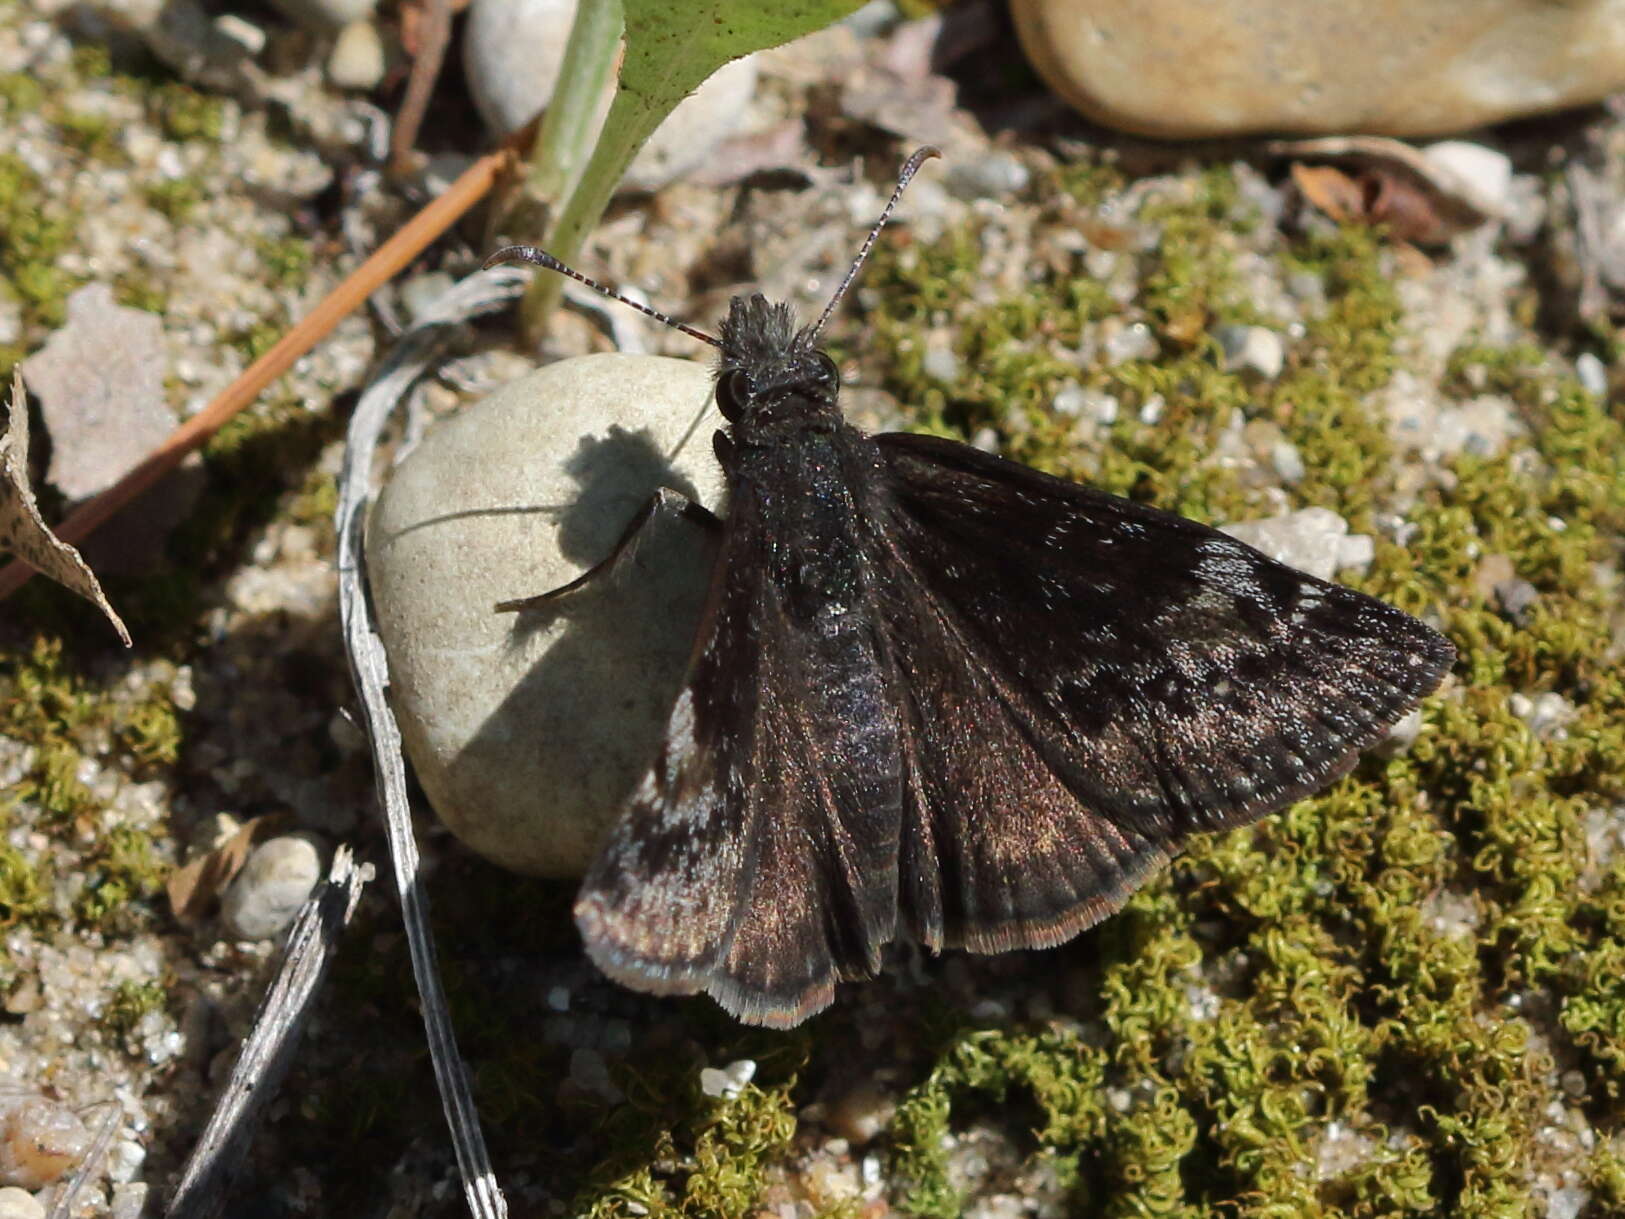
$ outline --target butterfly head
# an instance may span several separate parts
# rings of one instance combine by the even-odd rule
[[[736,424],[750,416],[761,422],[792,410],[801,415],[835,414],[839,379],[837,367],[827,354],[815,347],[811,328],[797,328],[789,306],[755,295],[733,298],[721,329],[721,352],[717,368],[717,401],[726,419]]]

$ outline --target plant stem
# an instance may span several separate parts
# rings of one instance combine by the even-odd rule
[[[587,233],[597,224],[631,161],[676,102],[659,105],[624,86],[616,93],[592,156],[553,225],[546,244],[547,251],[566,264],[573,266]],[[564,279],[556,274],[537,275],[520,304],[521,329],[529,341],[535,342],[545,330],[546,323],[562,297]]]
[[[558,84],[545,113],[530,155],[529,187],[534,198],[556,209],[576,182],[595,135],[605,90],[615,72],[624,22],[623,0],[580,0],[565,48]]]

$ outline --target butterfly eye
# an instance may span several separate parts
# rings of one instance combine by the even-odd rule
[[[815,353],[819,373],[821,378],[832,390],[838,388],[840,383],[840,373],[839,368],[832,358],[824,352],[820,351]]]
[[[742,369],[734,369],[725,373],[717,383],[716,398],[718,405],[726,419],[731,422],[736,421],[743,412],[744,407],[754,394],[754,387],[748,374]]]

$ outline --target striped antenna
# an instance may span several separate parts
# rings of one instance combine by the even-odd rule
[[[689,336],[720,349],[723,345],[717,338],[676,320],[661,312],[634,300],[607,286],[570,268],[545,251],[530,245],[512,245],[498,250],[488,257],[482,265],[482,270],[505,263],[518,262],[531,263],[567,276],[610,298],[618,301]]]
[[[903,165],[895,188],[888,202],[863,243],[849,270],[814,325],[808,332],[809,344],[819,334],[855,279],[866,260],[882,229],[890,218],[903,192],[925,160],[942,155],[938,147],[927,145],[916,150]]]

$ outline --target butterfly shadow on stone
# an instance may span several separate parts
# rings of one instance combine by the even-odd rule
[[[709,531],[681,517],[655,514],[625,553],[567,596],[507,612],[510,649],[534,648],[538,633],[556,634],[544,653],[473,736],[451,765],[457,782],[486,782],[498,758],[512,755],[512,738],[519,733],[541,758],[535,773],[578,776],[574,808],[560,805],[561,792],[535,791],[531,805],[510,815],[554,820],[563,839],[559,854],[586,862],[606,826],[617,817],[660,744],[700,615],[716,545]],[[675,470],[648,433],[612,428],[605,436],[584,438],[564,466],[580,491],[568,504],[538,506],[537,546],[556,528],[559,551],[573,564],[587,569],[612,552],[630,520],[660,487],[694,499],[695,488]],[[525,593],[535,597],[552,590],[538,587]]]

